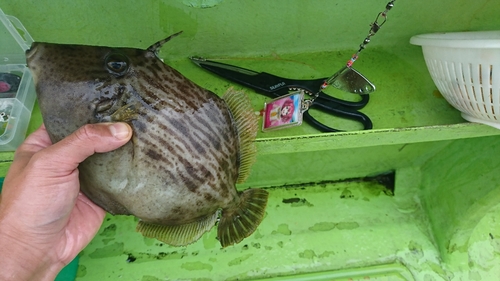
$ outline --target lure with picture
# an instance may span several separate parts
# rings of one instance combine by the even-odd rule
[[[111,214],[120,215],[134,215],[140,219],[136,229],[144,235],[175,246],[187,245],[194,242],[217,224],[217,235],[223,248],[237,243],[254,232],[264,217],[268,193],[261,189],[237,190],[235,185],[246,180],[256,156],[254,141],[258,130],[257,120],[246,94],[229,89],[221,99],[215,94],[197,85],[158,59],[157,53],[161,46],[176,34],[153,45],[147,49],[120,48],[42,43],[34,43],[26,53],[28,66],[33,74],[39,104],[44,123],[52,141],[58,142],[85,124],[104,122],[127,122],[133,129],[132,140],[115,151],[91,156],[79,166],[81,191],[93,201]]]

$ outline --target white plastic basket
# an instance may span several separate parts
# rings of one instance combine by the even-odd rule
[[[446,100],[453,106],[460,111],[463,118],[469,121],[483,123],[500,129],[500,31],[481,31],[475,32],[438,33],[418,35],[411,38],[410,43],[421,46],[428,69],[435,84]]]

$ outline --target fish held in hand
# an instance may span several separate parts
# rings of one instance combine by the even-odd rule
[[[140,219],[136,229],[147,237],[152,237],[171,245],[180,246],[192,243],[217,224],[217,235],[223,247],[237,243],[254,232],[264,217],[268,194],[264,189],[236,190],[236,184],[245,181],[256,158],[255,138],[258,130],[257,121],[248,98],[245,94],[231,89],[221,98],[189,80],[177,71],[162,62],[157,56],[158,49],[173,36],[152,45],[147,49],[121,48],[43,43],[36,42],[26,53],[28,65],[34,77],[39,105],[44,123],[53,143],[58,142],[85,124],[105,122],[127,122],[133,129],[132,139],[121,148],[107,153],[95,154],[79,165],[81,191],[93,201],[111,214],[136,216]]]

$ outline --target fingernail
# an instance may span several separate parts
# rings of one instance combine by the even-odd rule
[[[116,138],[120,140],[128,138],[130,134],[130,131],[129,126],[123,123],[114,123],[109,126],[109,129],[112,135]]]

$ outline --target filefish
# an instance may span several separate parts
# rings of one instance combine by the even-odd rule
[[[95,154],[79,165],[80,190],[95,203],[110,213],[116,215],[132,215],[140,219],[136,229],[144,236],[157,239],[171,245],[182,246],[195,242],[217,224],[217,237],[223,248],[237,243],[253,233],[264,217],[268,196],[267,190],[259,189],[237,190],[236,184],[246,181],[256,157],[256,148],[254,142],[258,129],[257,120],[248,98],[244,93],[230,89],[221,98],[214,93],[197,85],[159,59],[157,54],[162,45],[172,38],[175,34],[144,49],[58,44],[35,42],[26,53],[28,67],[33,75],[39,104],[44,124],[53,143],[58,142],[85,124],[105,122],[127,122],[133,129],[132,139],[122,147],[112,152]]]

